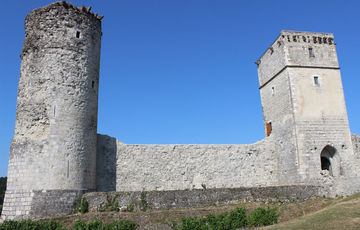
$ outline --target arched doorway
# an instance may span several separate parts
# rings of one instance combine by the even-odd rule
[[[328,170],[330,175],[334,175],[333,169],[334,167],[334,157],[336,153],[336,149],[333,147],[328,145],[324,147],[324,148],[321,152],[321,170]]]

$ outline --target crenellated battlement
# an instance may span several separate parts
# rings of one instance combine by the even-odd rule
[[[309,32],[289,31],[281,31],[280,35],[276,41],[278,42],[281,41],[288,43],[304,43],[318,45],[324,44],[325,45],[336,45],[333,34],[327,33],[317,33]]]

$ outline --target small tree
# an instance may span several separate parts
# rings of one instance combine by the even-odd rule
[[[83,214],[87,212],[88,212],[88,204],[87,200],[83,197],[80,202],[80,204],[79,211]]]

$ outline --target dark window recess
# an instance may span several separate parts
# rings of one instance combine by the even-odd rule
[[[322,38],[320,37],[318,37],[318,40],[319,44],[322,44]]]
[[[317,37],[313,36],[313,43],[316,44],[317,42]]]
[[[267,122],[266,125],[266,135],[269,136],[270,136],[270,135],[272,131],[272,123],[271,122]]]
[[[336,149],[330,146],[326,146],[322,151],[320,156],[321,164],[321,170],[327,170],[331,176],[333,176],[333,172],[332,167],[333,160],[336,153]]]
[[[308,48],[309,53],[309,57],[315,57],[313,50],[313,48],[311,47]]]
[[[94,88],[95,83],[96,82],[92,81],[92,88]]]
[[[272,90],[271,92],[273,97],[275,94],[275,87],[274,86],[271,88]]]
[[[326,170],[330,171],[331,164],[329,160],[330,159],[328,159],[325,157],[321,157],[321,170]]]
[[[319,84],[320,86],[319,77],[315,76],[313,77],[314,81],[314,85],[319,86]]]
[[[77,31],[76,34],[76,38],[80,38],[80,31]]]

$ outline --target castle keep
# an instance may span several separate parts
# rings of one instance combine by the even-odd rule
[[[148,145],[124,144],[109,136],[97,134],[97,118],[101,31],[101,16],[84,7],[79,8],[63,1],[33,10],[25,19],[25,38],[21,55],[21,66],[14,137],[10,149],[7,188],[1,220],[20,219],[65,215],[75,210],[76,203],[82,195],[87,198],[92,209],[97,209],[94,199],[107,201],[107,196],[113,192],[118,192],[120,205],[126,205],[144,192],[151,208],[191,207],[202,204],[230,202],[243,199],[266,199],[276,196],[304,199],[314,195],[323,195],[330,197],[337,195],[348,195],[360,191],[360,137],[350,132],[334,38],[332,34],[307,32],[283,31],[256,63],[258,67],[259,83],[263,112],[265,139],[250,145],[177,145]]]

